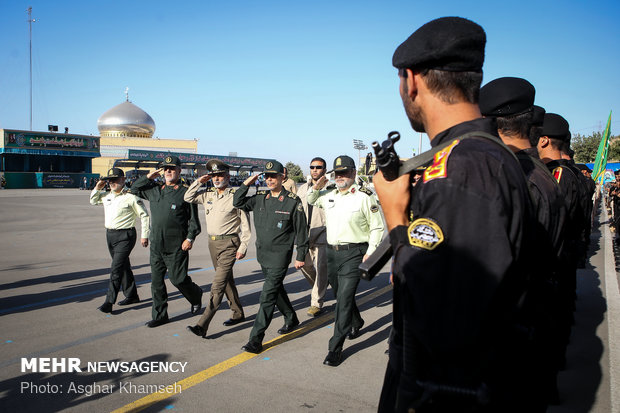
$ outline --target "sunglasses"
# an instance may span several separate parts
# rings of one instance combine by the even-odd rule
[[[310,168],[311,169],[324,169],[324,167],[322,166],[315,166],[311,165]]]
[[[264,176],[265,178],[269,178],[276,179],[278,175],[279,174],[273,173],[268,173],[264,174]]]

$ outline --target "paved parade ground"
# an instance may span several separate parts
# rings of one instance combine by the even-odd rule
[[[326,314],[312,319],[305,314],[310,304],[309,284],[292,266],[284,284],[302,325],[298,330],[282,337],[275,332],[284,322],[277,310],[264,340],[265,349],[259,356],[239,350],[246,342],[256,313],[263,279],[256,257],[253,237],[246,257],[235,265],[235,276],[247,321],[229,328],[221,324],[232,315],[225,302],[216,315],[204,340],[185,330],[200,317],[189,314],[189,304],[168,281],[170,323],[151,330],[143,324],[151,319],[150,269],[147,250],[137,244],[130,256],[142,302],[124,307],[115,306],[110,316],[96,310],[103,302],[108,283],[110,260],[105,240],[103,208],[89,205],[89,191],[64,189],[0,190],[0,328],[0,411],[5,412],[52,412],[59,411],[92,412],[128,411],[231,412],[376,412],[387,360],[387,341],[391,324],[391,290],[386,269],[371,282],[360,282],[357,298],[365,323],[360,338],[345,342],[342,365],[333,369],[322,364],[332,332],[334,299],[330,289],[327,294]],[[590,265],[579,272],[576,323],[568,352],[568,365],[560,377],[562,405],[551,408],[549,412],[618,412],[620,301],[611,235],[602,210],[600,230],[593,230]],[[190,253],[190,272],[193,280],[203,288],[205,305],[214,273],[207,246],[202,205],[199,207],[203,229]],[[78,358],[80,372],[71,368]],[[45,364],[47,357],[57,362]]]

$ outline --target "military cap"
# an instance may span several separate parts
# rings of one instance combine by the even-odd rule
[[[108,170],[107,176],[100,178],[102,180],[107,180],[119,178],[125,176],[123,170],[119,168],[112,168]]]
[[[584,170],[590,172],[591,174],[592,170],[585,164],[575,164],[575,165],[579,170],[584,171]]]
[[[275,160],[266,163],[264,168],[263,173],[267,174],[268,173],[275,173],[284,174],[284,169],[283,165],[279,162]]]
[[[482,27],[472,21],[458,17],[443,17],[429,22],[418,29],[396,49],[392,59],[393,66],[397,68],[435,69],[446,71],[468,71],[481,72],[483,64],[486,36]]]
[[[513,77],[503,77],[494,80],[488,83],[480,89],[479,100],[479,106],[483,116],[503,117],[525,113],[532,110],[535,96],[535,89],[533,85],[525,79]]]
[[[354,160],[350,157],[345,155],[341,155],[334,160],[333,167],[333,171],[339,172],[340,171],[351,170],[355,170],[355,164]]]
[[[181,167],[181,162],[179,158],[175,156],[171,155],[167,155],[164,161],[160,163],[160,167],[172,166]]]
[[[567,121],[561,116],[557,114],[553,113],[545,113],[542,128],[541,136],[546,136],[557,139],[561,140],[565,140],[567,135],[569,132],[569,125]]]
[[[532,125],[535,126],[542,126],[544,121],[544,116],[546,112],[545,109],[539,106],[535,105],[533,105],[533,114]]]
[[[230,168],[230,166],[219,160],[215,159],[210,159],[206,164],[207,174],[212,174],[228,172]]]

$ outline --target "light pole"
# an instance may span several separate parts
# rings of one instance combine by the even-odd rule
[[[358,161],[361,166],[361,151],[364,150],[368,149],[368,146],[364,144],[365,143],[361,140],[358,140],[354,139],[353,142],[353,147],[358,150]]]
[[[30,71],[30,130],[32,131],[33,112],[32,105],[32,94],[33,96],[32,87],[32,23],[36,21],[35,19],[32,19],[32,7],[28,7],[27,12],[28,12],[29,32],[29,49]]]

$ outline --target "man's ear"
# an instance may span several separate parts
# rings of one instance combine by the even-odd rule
[[[405,69],[407,74],[407,76],[405,79],[407,86],[407,93],[409,97],[413,99],[414,97],[418,92],[418,82],[420,81],[419,76],[419,74],[417,79],[411,69]]]
[[[539,139],[539,144],[542,148],[546,148],[550,143],[550,139],[546,136],[541,136]]]

